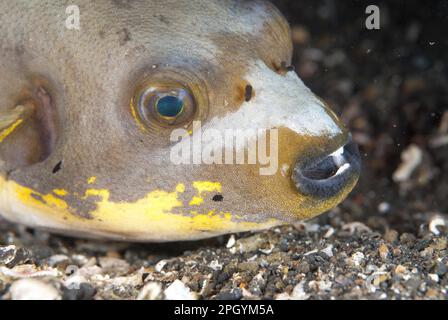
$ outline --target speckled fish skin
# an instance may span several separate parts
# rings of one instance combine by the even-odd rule
[[[356,184],[360,169],[355,167],[340,185],[332,187],[331,194],[302,192],[291,177],[296,165],[324,158],[348,143],[350,135],[330,109],[306,87],[294,72],[284,69],[291,63],[292,47],[288,23],[273,5],[264,1],[205,0],[169,1],[79,0],[80,30],[66,28],[66,1],[1,0],[0,7],[0,214],[11,221],[68,235],[138,241],[166,241],[199,239],[232,232],[262,229],[315,216],[335,206],[344,199]],[[260,165],[176,165],[170,162],[170,128],[147,126],[140,121],[133,105],[137,88],[148,80],[163,83],[173,79],[188,86],[196,102],[195,120],[207,127],[223,129],[245,125],[263,129],[278,129],[278,171],[272,175],[259,175]],[[245,91],[249,83],[253,88],[253,97],[246,102]],[[192,120],[186,127],[191,130]]]

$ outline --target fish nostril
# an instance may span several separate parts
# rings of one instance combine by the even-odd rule
[[[348,143],[331,154],[323,158],[319,158],[305,164],[297,164],[293,169],[292,179],[297,188],[300,193],[320,198],[325,198],[332,197],[338,194],[351,182],[359,176],[360,170],[360,160],[358,148],[354,142],[350,139]]]

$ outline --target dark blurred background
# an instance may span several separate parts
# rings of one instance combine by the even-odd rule
[[[317,94],[329,103],[351,129],[363,155],[363,171],[361,180],[350,199],[339,207],[346,219],[363,221],[373,227],[383,224],[404,232],[418,232],[419,222],[427,221],[428,215],[448,213],[448,96],[447,92],[448,64],[448,1],[396,1],[276,0],[274,2],[290,22],[295,49],[294,62],[296,70],[307,85]],[[364,23],[368,15],[365,11],[368,5],[377,5],[380,9],[381,30],[367,30]],[[330,214],[320,219],[332,219]]]

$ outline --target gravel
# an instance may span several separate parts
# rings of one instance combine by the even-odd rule
[[[231,235],[236,241],[227,249],[230,236],[189,243],[156,244],[126,244],[81,240],[52,236],[45,237],[46,241],[35,244],[31,250],[27,240],[36,236],[35,231],[1,222],[0,261],[0,293],[3,299],[16,299],[31,298],[76,300],[103,299],[221,299],[229,300],[252,299],[350,299],[358,298],[377,299],[446,299],[448,287],[448,247],[446,230],[435,234],[428,229],[433,218],[430,214],[416,234],[375,228],[375,221],[365,222],[347,222],[339,208],[321,217],[306,223],[282,227],[262,232]],[[42,259],[39,254],[41,247],[53,246],[53,255]]]

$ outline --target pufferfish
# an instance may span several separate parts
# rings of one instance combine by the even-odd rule
[[[271,3],[263,1],[209,0],[101,0],[97,1],[79,0],[71,7],[66,1],[19,0],[0,2],[0,214],[9,221],[66,235],[134,241],[170,241],[199,239],[229,233],[263,229],[311,218],[336,206],[352,191],[360,175],[360,156],[349,132],[325,103],[308,89],[291,67],[292,44],[288,22]],[[254,161],[225,161],[242,155],[249,158],[249,147],[264,136],[260,133],[266,133],[265,153],[269,155],[270,164],[258,160],[264,145],[257,145]],[[237,144],[238,133],[223,144],[225,134],[245,130],[247,140]],[[201,140],[207,130],[221,136]],[[172,157],[181,151],[185,151],[179,162]]]

